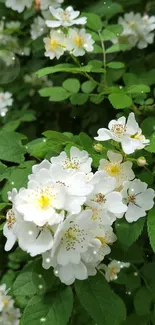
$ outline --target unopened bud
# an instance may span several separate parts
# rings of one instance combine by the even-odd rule
[[[94,150],[99,153],[101,153],[103,149],[103,146],[100,144],[98,143],[94,145]]]
[[[147,161],[146,161],[145,157],[139,157],[137,160],[137,165],[141,167],[143,167],[147,165]]]

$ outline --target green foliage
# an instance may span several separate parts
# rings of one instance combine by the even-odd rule
[[[148,220],[147,224],[148,228],[148,233],[151,246],[154,252],[155,250],[155,208],[153,208],[153,209],[149,211],[148,216]]]
[[[110,94],[108,98],[109,98],[109,100],[114,108],[118,109],[122,109],[132,106],[132,98],[126,94],[122,92],[123,93],[119,92],[121,93],[114,93]]]
[[[84,282],[76,282],[75,287],[78,298],[83,307],[85,308],[88,313],[94,320],[96,322],[100,325],[104,324],[107,325],[112,324],[112,323],[116,325],[121,323],[126,318],[126,312],[125,307],[123,302],[117,295],[113,293],[106,281],[99,273],[96,277],[93,277]],[[112,310],[110,309],[113,305]]]
[[[128,223],[125,219],[121,220],[119,220],[115,223],[117,238],[118,236],[118,241],[125,247],[123,248],[128,248],[138,239],[141,234],[142,233],[145,221],[145,218],[141,218],[143,219],[139,219],[136,223]]]
[[[21,320],[21,325],[26,325],[30,323],[30,321],[32,325],[38,325],[38,323],[42,322],[46,322],[47,325],[53,324],[54,325],[66,325],[71,315],[73,304],[73,297],[72,293],[71,288],[67,288],[53,295],[49,294],[43,297],[33,297],[29,302],[24,312],[23,316]]]

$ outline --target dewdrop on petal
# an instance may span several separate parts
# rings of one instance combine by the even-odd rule
[[[137,160],[137,164],[139,167],[143,167],[147,165],[148,165],[146,160],[145,157],[139,157]]]

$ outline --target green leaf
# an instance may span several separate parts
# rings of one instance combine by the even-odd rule
[[[98,31],[102,29],[102,23],[101,19],[98,15],[91,13],[85,13],[87,14],[83,14],[87,17],[87,24],[88,28],[89,28],[95,31]]]
[[[120,69],[125,67],[124,63],[115,61],[108,63],[107,66],[112,69]]]
[[[111,289],[109,285],[102,275],[98,274],[97,276],[88,278],[88,280],[84,281],[75,281],[75,289],[79,300],[82,305],[93,319],[98,325],[120,325],[122,321],[126,319],[126,311],[125,306],[123,302]]]
[[[132,106],[132,101],[131,97],[122,92],[123,93],[113,93],[108,96],[109,100],[114,108],[119,109],[127,108],[128,107]]]
[[[84,148],[85,149],[87,150],[92,149],[93,145],[93,142],[91,138],[85,133],[81,132],[79,136],[80,142],[81,144]]]
[[[148,315],[147,317],[143,316],[141,316],[141,317],[135,314],[132,314],[128,316],[125,322],[124,322],[120,325],[148,325]]]
[[[49,150],[49,149],[46,139],[42,138],[37,138],[39,139],[36,139],[28,143],[27,142],[26,149],[27,151],[30,155],[31,156],[38,158],[44,158],[48,152]]]
[[[148,213],[147,225],[148,229],[148,234],[151,246],[154,252],[155,252],[155,208],[151,209]]]
[[[24,155],[26,151],[24,147],[21,142],[21,135],[18,133],[5,131],[1,131],[0,134],[0,159],[7,161],[17,163],[21,163],[23,160],[24,162]]]
[[[146,85],[142,85],[144,84],[140,85],[133,85],[128,87],[126,91],[128,91],[126,92],[130,94],[137,93],[145,93],[150,92],[150,87]]]
[[[136,313],[140,316],[149,314],[151,306],[152,298],[150,291],[145,287],[143,286],[137,291],[135,296],[134,299],[134,305]]]
[[[16,296],[34,296],[37,292],[37,288],[32,279],[32,270],[33,266],[32,264],[28,266],[17,276],[17,277],[13,285],[13,294]]]
[[[64,81],[63,84],[63,88],[68,91],[72,93],[78,93],[80,89],[80,83],[78,79],[68,79]]]
[[[88,101],[89,97],[87,94],[79,93],[77,94],[75,94],[70,97],[71,104],[73,105],[77,105],[79,106],[84,104]]]
[[[114,41],[112,40],[116,39],[116,35],[111,31],[107,29],[104,29],[102,33],[102,37],[104,41]]]
[[[150,152],[155,153],[155,132],[151,135],[150,140],[150,142],[149,145],[144,149]]]
[[[106,53],[113,53],[123,51],[129,50],[130,48],[131,47],[127,44],[115,44],[113,45],[106,50]]]
[[[129,223],[124,219],[119,220],[115,223],[116,233],[118,240],[126,248],[130,247],[139,237],[141,234],[142,233],[145,221],[145,218],[142,218],[137,221],[138,222],[130,223]]]
[[[65,135],[62,133],[55,131],[48,130],[48,131],[43,132],[43,134],[45,137],[54,141],[58,141],[60,143],[64,144],[69,141],[69,138]]]
[[[41,323],[45,323],[47,325],[66,325],[68,322],[72,312],[73,304],[73,296],[72,291],[70,287],[69,287],[67,288],[66,288],[62,291],[60,291],[55,294],[50,294],[46,296],[42,297],[33,297],[29,302],[23,314],[20,324],[22,325],[26,325],[30,324],[33,325],[37,325]]]
[[[144,119],[140,126],[143,132],[143,133],[146,137],[150,137],[155,130],[155,117],[151,116],[152,117],[146,117],[148,118]]]
[[[59,102],[64,100],[68,98],[71,94],[62,87],[47,87],[49,88],[44,88],[40,90],[39,89],[39,94],[43,97],[50,97],[51,102],[52,101]]]
[[[101,103],[104,99],[104,95],[100,94],[99,95],[93,94],[90,96],[90,101],[95,104],[97,105]]]
[[[40,77],[50,74],[61,72],[77,73],[84,72],[90,72],[92,67],[91,66],[91,65],[84,66],[78,67],[72,64],[70,64],[64,63],[66,64],[61,64],[51,67],[47,67],[40,70],[35,74],[39,75],[37,76]]]
[[[122,34],[123,30],[123,26],[119,24],[111,24],[109,25],[108,26],[107,24],[106,29],[112,32],[115,36],[116,37],[117,35],[117,37]]]
[[[95,85],[94,82],[91,81],[87,81],[83,83],[81,87],[82,91],[87,94],[91,93],[96,87],[96,83]]]

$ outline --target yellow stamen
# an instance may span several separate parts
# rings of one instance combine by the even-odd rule
[[[50,41],[51,48],[52,50],[56,50],[57,49],[59,45],[57,41],[58,40],[54,40],[54,39]]]
[[[74,41],[77,47],[83,46],[84,42],[83,38],[79,36],[76,36],[74,39]]]
[[[42,209],[49,207],[51,203],[51,198],[47,196],[42,195],[39,199],[38,201],[39,205]]]
[[[113,164],[109,164],[106,168],[105,166],[105,171],[109,174],[107,175],[113,176],[117,175],[120,171],[120,166],[118,165]]]

